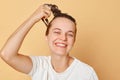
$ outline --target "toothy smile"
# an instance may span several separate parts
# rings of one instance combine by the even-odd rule
[[[58,47],[66,47],[67,45],[63,43],[56,43],[54,44]]]

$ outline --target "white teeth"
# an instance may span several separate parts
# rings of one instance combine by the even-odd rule
[[[67,45],[60,43],[55,44],[58,46],[65,47]]]

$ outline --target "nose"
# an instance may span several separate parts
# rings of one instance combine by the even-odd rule
[[[66,41],[67,39],[67,38],[66,34],[61,34],[60,37],[61,40]]]

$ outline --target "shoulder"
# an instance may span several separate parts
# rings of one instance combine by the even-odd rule
[[[77,59],[78,58],[73,58],[75,59],[74,62],[75,63],[74,66],[75,66],[74,69],[74,74],[76,74],[76,75],[81,77],[82,79],[86,80],[90,79],[88,80],[98,80],[97,74],[96,73],[93,67],[82,61]]]
[[[76,66],[81,70],[84,72],[91,72],[89,73],[94,72],[94,70],[92,66],[76,58],[75,57]]]
[[[50,56],[29,56],[32,61],[33,66],[31,71],[30,71],[29,75],[32,75],[36,73],[36,72],[40,72],[45,69],[47,69],[47,68],[49,65],[49,60]]]
[[[30,56],[30,60],[31,59],[33,63],[35,63],[39,64],[45,62],[46,64],[49,60],[50,56]]]
[[[30,56],[31,60],[32,60],[33,68],[35,67],[36,68],[47,68],[49,66],[50,56]]]

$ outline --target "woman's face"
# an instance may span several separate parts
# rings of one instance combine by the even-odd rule
[[[52,23],[51,22],[51,26],[49,32],[50,33],[46,36],[47,38],[48,44],[53,55],[56,54],[54,55],[59,55],[64,56],[62,55],[67,55],[73,46],[73,45],[75,41],[75,34],[76,36],[75,29],[75,25],[72,21],[68,19],[63,17],[59,17],[59,18],[54,19]]]

